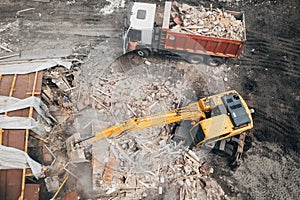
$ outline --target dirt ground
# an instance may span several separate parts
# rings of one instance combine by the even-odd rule
[[[203,5],[208,6],[211,2],[214,6],[223,7],[229,10],[245,11],[247,31],[247,42],[240,58],[236,60],[232,59],[215,68],[204,65],[193,65],[181,60],[173,60],[168,58],[152,57],[146,60],[157,68],[164,67],[170,68],[172,72],[166,71],[161,77],[170,76],[188,84],[195,93],[184,93],[180,95],[189,95],[196,99],[204,95],[217,93],[230,89],[236,89],[255,110],[254,119],[254,129],[248,133],[246,150],[241,165],[233,172],[227,165],[226,158],[213,154],[209,156],[216,172],[212,175],[222,186],[228,197],[235,199],[299,199],[300,171],[299,149],[300,145],[300,92],[299,88],[300,68],[300,17],[299,0],[280,0],[276,1],[248,0],[231,3],[212,1],[198,1],[190,0],[185,2],[191,5]],[[71,48],[80,53],[90,53],[80,68],[81,83],[87,87],[97,87],[99,77],[103,76],[113,69],[122,71],[128,79],[135,77],[136,68],[146,61],[133,55],[122,56],[122,37],[121,39],[124,8],[117,8],[110,14],[104,16],[102,8],[110,3],[103,0],[68,1],[54,0],[49,3],[45,3],[30,1],[14,1],[2,0],[0,4],[0,44],[14,51],[53,48]],[[28,8],[34,9],[18,13],[18,11]],[[158,76],[153,69],[153,75]],[[156,2],[162,4],[161,0]]]

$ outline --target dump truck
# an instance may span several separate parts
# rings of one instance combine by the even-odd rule
[[[74,135],[67,140],[67,144],[68,152],[76,152],[76,149],[83,150],[82,146],[87,146],[98,140],[115,137],[128,132],[136,131],[151,127],[164,125],[183,121],[187,121],[192,125],[191,131],[186,132],[185,134],[179,133],[174,135],[174,140],[183,140],[190,148],[197,147],[204,145],[211,148],[216,147],[221,150],[225,150],[226,144],[236,143],[236,147],[234,156],[238,159],[242,153],[244,144],[245,132],[253,127],[251,112],[243,98],[234,89],[220,94],[218,94],[203,98],[196,102],[193,102],[186,106],[176,109],[148,116],[144,116],[139,118],[131,118],[121,123],[96,132],[95,134],[87,138],[81,138],[77,135]],[[232,146],[229,150],[233,151]],[[198,130],[194,128],[198,126]],[[197,130],[196,132],[192,130]]]
[[[166,1],[163,8],[155,4],[135,2],[131,2],[127,9],[125,18],[123,40],[123,47],[124,53],[133,52],[140,56],[145,57],[155,53],[175,57],[179,57],[184,59],[191,63],[195,64],[205,62],[211,65],[216,65],[223,58],[237,58],[241,53],[246,40],[245,16],[243,12],[225,11],[218,9],[207,8],[190,6],[186,4],[179,4],[175,2]]]

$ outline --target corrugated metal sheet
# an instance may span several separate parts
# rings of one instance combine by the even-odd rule
[[[40,186],[39,184],[26,184],[25,187],[25,198],[23,199],[28,200],[39,200],[39,196]]]
[[[22,99],[32,96],[32,92],[34,92],[35,96],[40,96],[41,89],[42,83],[43,72],[38,72],[37,75],[35,89],[34,87],[35,73],[32,73],[24,75],[6,75],[1,77],[0,82],[0,95],[5,96],[11,96],[16,97]],[[20,196],[22,188],[22,170],[0,170],[0,199],[11,200],[16,200]],[[2,144],[6,146],[13,147],[24,151],[25,145],[25,130],[4,130],[2,136]],[[26,199],[38,199],[38,193],[29,191],[37,191],[37,185],[27,185],[26,183],[25,188]],[[8,116],[15,116],[28,117],[29,113],[29,108],[25,109],[14,111],[7,113]],[[34,112],[32,117],[36,117],[36,113]]]

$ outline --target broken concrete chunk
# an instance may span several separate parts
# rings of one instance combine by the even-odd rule
[[[160,140],[159,143],[161,147],[162,148],[166,146],[167,145],[165,140]]]
[[[173,21],[178,25],[184,24],[183,23],[183,21],[181,17],[177,15],[174,19],[173,17]]]
[[[188,4],[183,3],[181,7],[182,11],[187,12],[192,9],[193,9],[193,7],[188,5]]]
[[[163,189],[164,188],[160,187],[158,189],[159,194],[161,195],[163,193]]]
[[[109,188],[106,193],[108,195],[114,193],[116,190],[116,188],[112,187],[113,188]]]
[[[53,192],[57,191],[57,190],[59,187],[59,178],[58,176],[54,176],[52,177],[48,177],[44,179],[45,181],[46,187],[48,192]]]
[[[74,134],[66,140],[67,153],[70,161],[75,162],[73,163],[88,162],[86,159],[83,146],[79,145],[75,145],[74,142],[80,140],[78,139],[82,139],[81,138],[79,133],[75,133],[77,134]]]
[[[160,177],[160,182],[163,183],[164,183],[165,180],[163,176]]]

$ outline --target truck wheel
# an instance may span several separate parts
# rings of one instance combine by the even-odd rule
[[[187,60],[189,63],[194,64],[198,64],[203,62],[204,60],[203,56],[199,55],[190,55]]]
[[[147,49],[140,49],[136,51],[136,54],[141,57],[148,57],[150,55],[150,51]]]
[[[210,66],[215,67],[219,66],[222,62],[222,59],[218,58],[213,58],[209,57],[208,59],[207,57],[206,63]]]
[[[209,59],[207,62],[208,65],[214,67],[218,66],[220,64],[218,62],[212,59]]]

